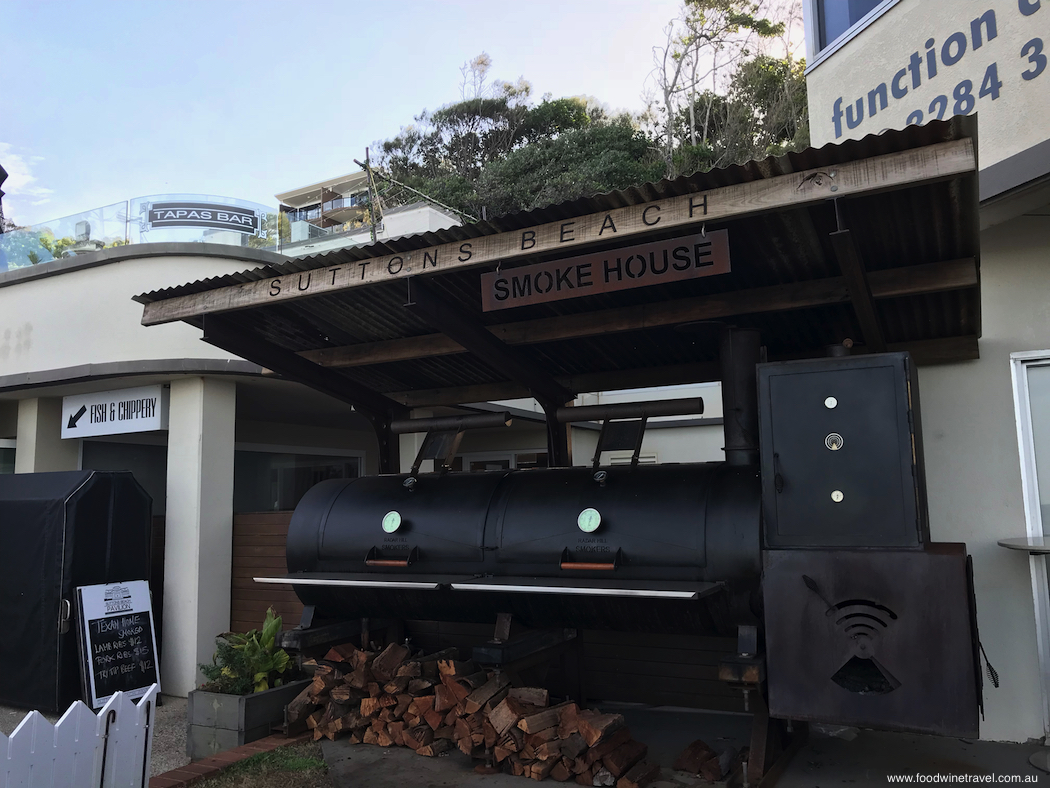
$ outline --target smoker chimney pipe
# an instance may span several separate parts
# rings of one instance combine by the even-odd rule
[[[725,453],[728,464],[732,466],[753,466],[758,464],[758,413],[756,365],[761,359],[761,337],[758,330],[727,328],[720,335],[720,354],[725,442]]]

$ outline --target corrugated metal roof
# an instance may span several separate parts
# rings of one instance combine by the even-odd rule
[[[156,290],[138,296],[134,299],[143,304],[231,285],[421,249],[445,243],[459,242],[586,214],[609,210],[812,169],[824,168],[849,161],[902,151],[976,135],[976,118],[958,115],[950,119],[848,141],[710,171],[628,188],[440,230],[383,240],[374,244],[332,250],[315,255],[290,259],[283,263],[195,281],[184,285]]]
[[[707,297],[841,277],[829,236],[842,223],[850,229],[868,273],[960,259],[979,260],[976,172],[959,178],[921,182],[907,188],[849,198],[838,211],[832,201],[709,223],[709,229],[728,229],[733,266],[728,274],[491,312],[481,312],[479,275],[492,266],[455,269],[427,277],[448,304],[482,324],[492,326]],[[335,251],[144,294],[135,300],[148,303],[219,288],[509,231],[598,212],[908,150],[977,135],[975,118],[963,117],[705,173],[651,183],[472,224]],[[368,344],[435,334],[438,330],[407,305],[406,279],[371,284],[299,300],[289,300],[222,314],[263,342],[294,352]],[[577,380],[584,376],[700,364],[716,359],[716,345],[705,335],[664,326],[514,346],[516,351],[558,378]],[[933,340],[969,340],[973,347],[980,332],[980,289],[975,285],[962,289],[877,299],[876,309],[887,344],[908,347]],[[463,402],[484,399],[474,387],[504,383],[505,377],[471,354],[463,352],[333,369],[336,373],[381,393],[462,390]],[[771,359],[818,353],[823,346],[863,335],[851,303],[843,298],[818,305],[773,312],[753,311],[721,318],[760,329]],[[647,240],[686,234],[680,228],[650,235]],[[441,393],[434,402],[456,395]]]

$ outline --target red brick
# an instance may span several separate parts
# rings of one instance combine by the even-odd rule
[[[180,771],[188,771],[203,776],[210,776],[215,774],[225,767],[214,765],[208,765],[200,762],[196,762],[179,768]]]
[[[200,774],[182,769],[176,769],[163,774],[166,778],[180,781],[185,785],[190,785],[202,779]]]
[[[183,781],[169,778],[164,775],[158,775],[160,776],[151,777],[148,784],[148,788],[180,788],[185,784]]]

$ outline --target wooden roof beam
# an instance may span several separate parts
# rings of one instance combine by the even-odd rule
[[[430,324],[485,363],[527,389],[535,399],[551,404],[562,405],[574,399],[575,393],[557,382],[536,362],[509,346],[490,332],[480,323],[465,314],[463,310],[447,302],[430,282],[419,281],[412,284],[410,303],[405,307],[413,310]]]
[[[884,352],[886,348],[886,341],[876,309],[872,290],[867,273],[858,251],[851,230],[843,229],[829,234],[856,315],[859,322],[865,345],[874,352]]]
[[[206,315],[203,319],[204,341],[242,358],[258,364],[278,374],[301,383],[351,405],[372,423],[379,445],[380,473],[395,473],[399,471],[398,438],[390,431],[390,423],[395,418],[408,418],[408,410],[403,404],[347,378],[343,375],[313,363],[292,352],[264,340],[220,316]]]
[[[590,392],[658,386],[711,382],[720,380],[720,366],[715,361],[662,367],[593,373],[557,379],[563,384],[579,392]],[[392,392],[388,395],[409,407],[424,407],[527,397],[530,393],[519,384],[512,381],[471,386]],[[886,349],[892,352],[906,351],[911,353],[914,361],[921,366],[975,359],[979,358],[978,337],[971,335],[902,343],[891,343]],[[813,358],[825,354],[822,347],[807,354],[792,354],[791,358]]]
[[[704,191],[608,210],[521,229],[360,260],[338,252],[328,253],[341,262],[333,265],[156,300],[144,306],[143,325],[160,324],[215,313],[340,292],[348,289],[420,275],[435,274],[541,255],[563,254],[594,244],[629,240],[656,232],[816,204],[829,199],[855,197],[969,175],[977,168],[973,141],[965,138],[819,168],[718,187]]]
[[[844,276],[824,279],[607,310],[489,326],[486,331],[508,345],[531,344],[601,335],[614,332],[631,331],[701,320],[713,320],[749,314],[843,303],[850,301],[850,292]],[[428,335],[299,352],[303,357],[325,367],[351,367],[441,356],[465,352],[464,346],[445,334]],[[871,272],[868,277],[873,298],[889,298],[978,286],[976,260],[967,258]]]

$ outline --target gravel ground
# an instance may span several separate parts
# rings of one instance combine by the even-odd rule
[[[186,754],[186,699],[164,695],[156,713],[152,754],[151,777],[187,765],[190,761]],[[10,734],[28,713],[26,710],[0,706],[0,733]],[[53,723],[57,721],[61,715],[45,714],[46,718]]]

